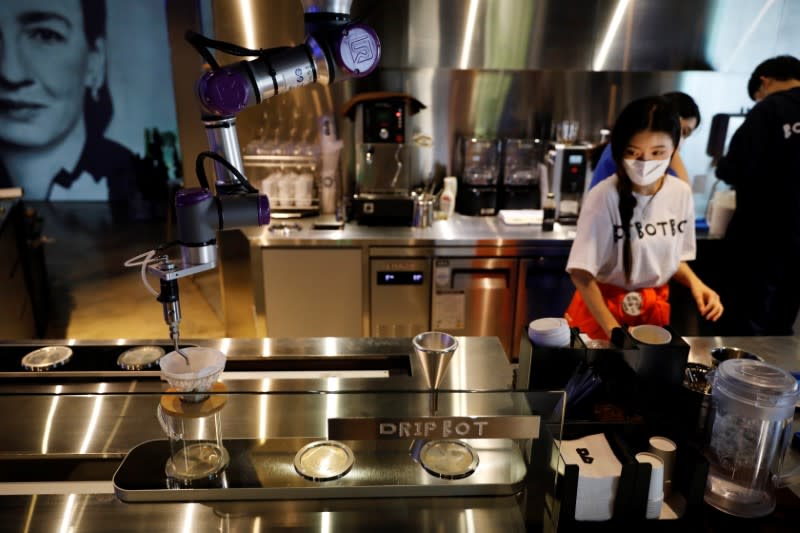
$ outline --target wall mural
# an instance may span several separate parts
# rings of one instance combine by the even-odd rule
[[[22,186],[26,200],[108,201],[115,216],[130,218],[148,218],[162,214],[167,202],[168,183],[180,179],[169,48],[163,0],[142,0],[135,2],[96,0],[3,0],[0,4],[0,187]]]

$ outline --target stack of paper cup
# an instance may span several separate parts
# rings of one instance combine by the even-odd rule
[[[677,446],[674,441],[662,436],[654,436],[649,439],[649,452],[661,458],[664,465],[664,484],[663,489],[664,493],[664,497],[668,497],[671,493],[672,470],[675,462]]]
[[[528,331],[529,338],[535,345],[551,347],[567,347],[570,343],[570,329],[566,320],[562,318],[542,318],[533,321],[529,324]]]
[[[659,518],[663,501],[663,496],[664,464],[661,458],[649,452],[636,453],[636,460],[640,463],[649,463],[652,468],[650,476],[646,514],[646,519],[655,519]]]

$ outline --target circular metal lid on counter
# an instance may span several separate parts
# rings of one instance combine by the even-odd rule
[[[465,443],[457,440],[436,440],[427,442],[423,447],[420,453],[420,462],[425,470],[439,478],[452,480],[464,478],[472,474],[477,468],[479,461],[478,455],[472,447]]]
[[[212,442],[196,442],[183,447],[167,460],[165,467],[165,472],[168,477],[177,479],[186,482],[208,478],[216,475],[228,465],[230,458],[227,450]]]
[[[23,368],[29,371],[44,371],[59,367],[67,363],[71,358],[73,353],[72,349],[66,346],[47,346],[30,352],[23,357],[21,361]]]
[[[294,465],[297,472],[303,477],[312,481],[327,481],[341,478],[349,472],[354,463],[354,456],[352,450],[344,443],[330,441],[316,441],[308,444],[298,451],[294,459]]]
[[[165,350],[158,346],[138,346],[124,351],[117,359],[117,365],[124,370],[137,371],[143,370],[155,366],[156,362],[165,354]]]

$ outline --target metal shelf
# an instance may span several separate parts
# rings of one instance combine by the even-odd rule
[[[319,162],[317,156],[285,155],[243,155],[243,162],[246,167],[274,168],[293,167],[299,167],[310,168],[313,172],[317,169]]]

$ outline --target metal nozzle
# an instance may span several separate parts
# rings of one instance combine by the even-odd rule
[[[184,351],[180,349],[179,344],[180,337],[178,323],[169,324],[170,334],[170,339],[172,340],[175,352],[182,356],[188,366],[190,364],[188,356]]]
[[[172,341],[176,352],[184,358],[187,364],[189,364],[188,356],[179,348],[179,337],[180,339],[179,327],[181,316],[178,281],[175,279],[167,279],[161,278],[160,282],[161,286],[161,292],[156,300],[162,303],[164,321],[169,329],[169,336]],[[172,271],[176,269],[175,264],[169,261],[168,257],[164,257],[159,268],[163,271]]]

